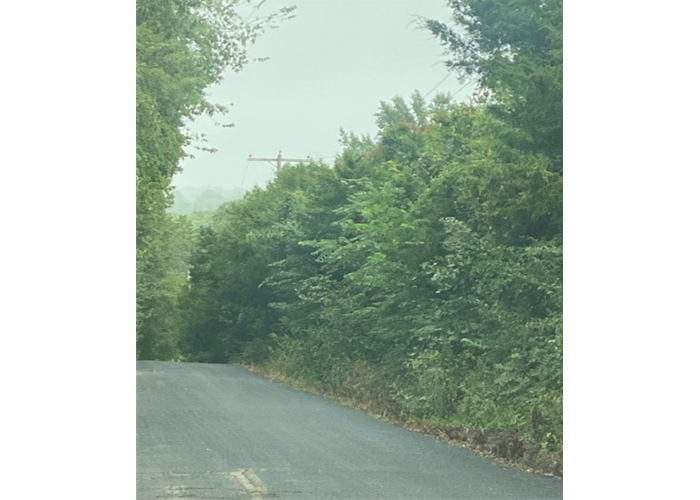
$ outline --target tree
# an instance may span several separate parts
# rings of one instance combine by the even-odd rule
[[[563,159],[563,0],[446,0],[453,11],[453,21],[451,25],[433,20],[426,20],[425,25],[441,42],[451,56],[446,65],[457,70],[461,76],[477,76],[483,93],[491,97],[490,106],[497,116],[507,121],[522,133],[513,137],[515,146],[530,151],[543,153],[552,159],[555,170],[561,171]]]
[[[192,360],[224,362],[233,359],[251,359],[263,352],[270,343],[270,333],[280,329],[277,304],[294,301],[296,284],[305,278],[316,274],[319,266],[315,261],[310,249],[302,244],[304,239],[323,237],[334,231],[331,223],[334,218],[333,208],[344,201],[344,190],[334,173],[326,165],[312,164],[284,168],[266,190],[254,189],[243,198],[224,205],[216,212],[211,228],[204,229],[192,257],[190,289],[183,304],[188,319],[184,337],[185,349]]]
[[[212,114],[225,108],[206,99],[205,88],[221,80],[225,68],[240,70],[247,61],[246,49],[264,30],[275,22],[289,17],[294,8],[285,8],[268,16],[247,20],[240,13],[239,6],[248,3],[235,0],[138,0],[136,7],[137,36],[136,101],[136,179],[137,339],[137,356],[141,358],[170,357],[175,354],[177,331],[171,320],[174,315],[175,292],[164,253],[168,246],[169,220],[165,210],[172,202],[170,188],[173,175],[178,171],[180,160],[186,156],[185,147],[194,139],[184,128],[186,120],[203,113]],[[161,349],[156,346],[172,346]]]
[[[373,394],[404,418],[433,418],[473,427],[516,429],[550,446],[562,439],[560,427],[562,310],[561,185],[546,154],[516,149],[508,139],[518,130],[483,106],[451,103],[440,97],[428,104],[414,97],[411,108],[399,97],[381,105],[378,115],[384,125],[376,140],[345,133],[345,149],[332,170],[322,165],[286,166],[266,189],[258,189],[219,209],[193,254],[190,291],[184,303],[188,322],[184,340],[190,360],[263,362],[271,356],[287,374],[319,382],[341,394]],[[536,430],[531,420],[534,411],[538,416]]]
[[[343,396],[368,397],[403,419],[421,418],[452,425],[516,431],[550,449],[562,445],[562,185],[560,141],[552,131],[558,128],[557,104],[540,101],[558,93],[557,4],[512,0],[507,9],[493,0],[454,1],[456,27],[430,24],[454,52],[454,68],[477,74],[490,98],[465,105],[440,94],[429,103],[415,93],[409,103],[399,96],[380,104],[376,117],[380,130],[376,139],[343,132],[340,136],[345,148],[332,169],[322,165],[285,166],[272,183],[218,209],[209,229],[204,229],[191,262],[191,281],[185,304],[188,321],[183,343],[191,359],[210,361],[274,361],[286,374],[317,382]]]

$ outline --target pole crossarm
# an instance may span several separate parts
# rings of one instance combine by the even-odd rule
[[[278,174],[281,168],[283,163],[295,163],[312,162],[311,156],[304,159],[288,158],[283,158],[280,150],[276,158],[254,158],[250,154],[247,161],[261,161],[276,162],[276,174]]]
[[[281,158],[280,160],[283,162],[309,162],[313,160],[311,158],[299,159]],[[273,161],[273,162],[278,160],[278,158],[256,158],[250,157],[249,156],[248,161]]]

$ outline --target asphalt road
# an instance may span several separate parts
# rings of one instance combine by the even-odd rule
[[[498,465],[463,448],[440,442],[431,437],[409,431],[329,400],[289,388],[250,373],[241,366],[139,361],[137,368],[137,498],[141,500],[182,498],[243,500],[378,499],[560,499],[564,496],[561,479],[531,474]]]

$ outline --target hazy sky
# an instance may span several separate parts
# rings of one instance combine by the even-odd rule
[[[360,134],[376,135],[375,115],[381,102],[398,95],[408,99],[416,89],[424,95],[448,76],[429,97],[438,92],[459,92],[455,97],[466,100],[470,96],[471,86],[464,88],[442,63],[445,57],[438,41],[427,31],[419,27],[415,15],[447,21],[452,11],[440,0],[267,0],[263,10],[267,12],[289,5],[297,5],[296,17],[265,33],[251,49],[251,57],[270,56],[267,62],[249,64],[239,73],[228,73],[220,86],[210,89],[215,102],[234,104],[228,115],[216,118],[222,123],[235,122],[234,128],[217,127],[209,117],[200,117],[191,127],[196,132],[206,133],[209,141],[206,145],[219,150],[215,154],[192,150],[196,158],[183,161],[184,172],[176,176],[173,182],[175,186],[209,186],[250,188],[256,184],[263,186],[274,176],[274,168],[266,162],[247,162],[249,153],[256,157],[275,157],[280,149],[285,157],[324,157],[329,164],[341,149],[338,141],[340,128]]]

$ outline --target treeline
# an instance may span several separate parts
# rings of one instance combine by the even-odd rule
[[[224,204],[201,229],[190,253],[187,283],[171,312],[178,311],[177,348],[189,361],[262,363],[297,379],[317,382],[333,393],[380,404],[387,413],[404,420],[419,420],[472,428],[513,430],[542,448],[561,452],[563,435],[562,309],[562,198],[563,186],[562,107],[562,2],[473,0],[452,2],[453,25],[425,21],[453,57],[447,64],[465,77],[478,77],[479,91],[473,103],[459,103],[442,94],[427,102],[419,94],[382,103],[376,118],[380,131],[376,138],[343,133],[344,150],[333,165],[285,166],[268,188],[251,190],[243,199]]]
[[[242,188],[235,188],[229,189],[211,186],[205,187],[189,187],[177,187],[172,191],[173,197],[172,205],[168,208],[170,212],[180,215],[190,214],[196,212],[202,212],[213,211],[226,202],[242,198],[246,191]]]
[[[142,359],[173,359],[180,356],[179,345],[181,326],[178,310],[179,298],[187,283],[187,260],[191,230],[187,223],[167,212],[173,201],[171,183],[181,160],[187,156],[186,146],[203,149],[201,139],[187,130],[186,123],[199,114],[211,115],[227,110],[224,106],[209,101],[204,89],[220,81],[226,68],[241,69],[247,62],[247,47],[271,25],[290,16],[293,8],[286,8],[266,16],[258,15],[260,4],[254,8],[250,0],[136,0],[136,339],[136,355]]]

